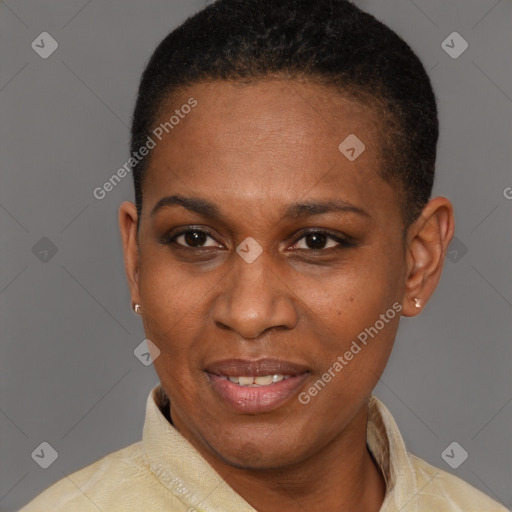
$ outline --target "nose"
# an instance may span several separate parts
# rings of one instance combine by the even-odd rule
[[[294,294],[289,285],[272,265],[264,253],[252,263],[248,263],[236,255],[235,267],[229,272],[213,305],[213,319],[219,327],[232,330],[245,339],[255,339],[262,336],[267,331],[273,329],[293,329],[297,323],[298,317],[294,302]]]

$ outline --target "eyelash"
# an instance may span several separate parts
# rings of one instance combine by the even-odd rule
[[[327,231],[321,230],[307,230],[309,231],[302,232],[300,236],[294,241],[292,245],[295,245],[307,236],[311,234],[327,235],[327,240],[331,240],[337,242],[339,245],[335,247],[331,247],[326,249],[295,249],[296,251],[319,252],[328,253],[332,251],[353,247],[357,244],[349,238],[345,238],[331,234]],[[184,229],[177,233],[172,235],[169,234],[165,235],[161,241],[165,245],[169,245],[174,244],[183,249],[190,250],[196,250],[207,249],[210,247],[190,247],[176,242],[177,238],[188,233],[203,233],[214,240],[218,243],[214,236],[209,231],[202,229],[195,229],[188,227],[190,228]]]

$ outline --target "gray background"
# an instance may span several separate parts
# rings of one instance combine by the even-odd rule
[[[128,128],[140,74],[155,45],[175,26],[206,4],[204,0],[101,1],[97,0],[7,0],[0,2],[0,234],[1,238],[0,293],[1,356],[0,361],[0,511],[16,510],[53,482],[113,451],[140,439],[147,394],[158,381],[153,368],[142,365],[132,352],[144,338],[141,320],[131,311],[116,215],[120,201],[133,198],[131,175],[100,201],[91,195],[128,159]],[[511,343],[512,274],[510,225],[512,205],[507,187],[512,187],[510,129],[512,118],[512,6],[509,0],[365,0],[356,3],[392,27],[415,49],[429,71],[439,102],[441,128],[435,193],[449,196],[456,209],[457,235],[438,290],[419,318],[403,320],[392,359],[375,392],[395,415],[410,450],[433,464],[459,476],[511,508],[512,504],[510,431],[512,426]],[[41,469],[30,455],[43,440],[50,443],[60,455],[48,469]],[[60,46],[48,59],[42,59],[30,45],[43,30],[49,32]],[[449,467],[440,454],[454,440],[470,454],[457,470]],[[470,47],[455,60],[440,45],[452,31],[460,32]],[[47,237],[58,249],[41,260]]]

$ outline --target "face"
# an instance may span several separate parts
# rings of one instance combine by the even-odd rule
[[[379,176],[382,127],[377,114],[369,107],[342,97],[333,89],[310,84],[277,80],[247,85],[224,82],[195,85],[172,97],[156,124],[166,121],[192,97],[198,104],[172,128],[152,150],[144,185],[137,255],[132,276],[132,298],[141,305],[146,335],[161,351],[153,364],[170,401],[173,424],[203,453],[232,466],[255,468],[278,468],[306,460],[344,436],[361,431],[368,398],[388,360],[397,329],[407,272],[403,223],[396,191]],[[344,154],[338,145],[353,133],[365,146],[351,144]]]

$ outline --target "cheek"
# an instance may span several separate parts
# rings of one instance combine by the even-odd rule
[[[400,296],[400,268],[390,260],[386,261],[382,256],[361,258],[350,266],[333,273],[321,279],[295,279],[294,291],[296,295],[304,301],[305,313],[312,318],[317,318],[320,323],[330,328],[333,336],[349,337],[357,335],[360,330],[374,323]]]
[[[139,289],[141,300],[145,312],[144,316],[148,328],[160,338],[167,338],[171,339],[179,333],[183,334],[189,327],[197,324],[202,306],[207,299],[210,290],[214,289],[215,280],[211,273],[205,272],[191,272],[165,255],[165,251],[158,250],[141,257],[139,273]],[[187,336],[182,336],[185,340]]]
[[[383,371],[391,352],[399,322],[401,307],[400,279],[403,271],[396,249],[394,252],[368,251],[365,256],[357,259],[351,267],[334,274],[327,280],[315,283],[311,281],[300,287],[309,291],[301,296],[308,299],[304,305],[308,319],[313,322],[311,326],[316,333],[317,344],[315,348],[310,347],[318,362],[318,379],[326,372],[325,380],[329,380],[331,392],[342,398],[348,398],[352,393],[363,395],[372,389]]]

